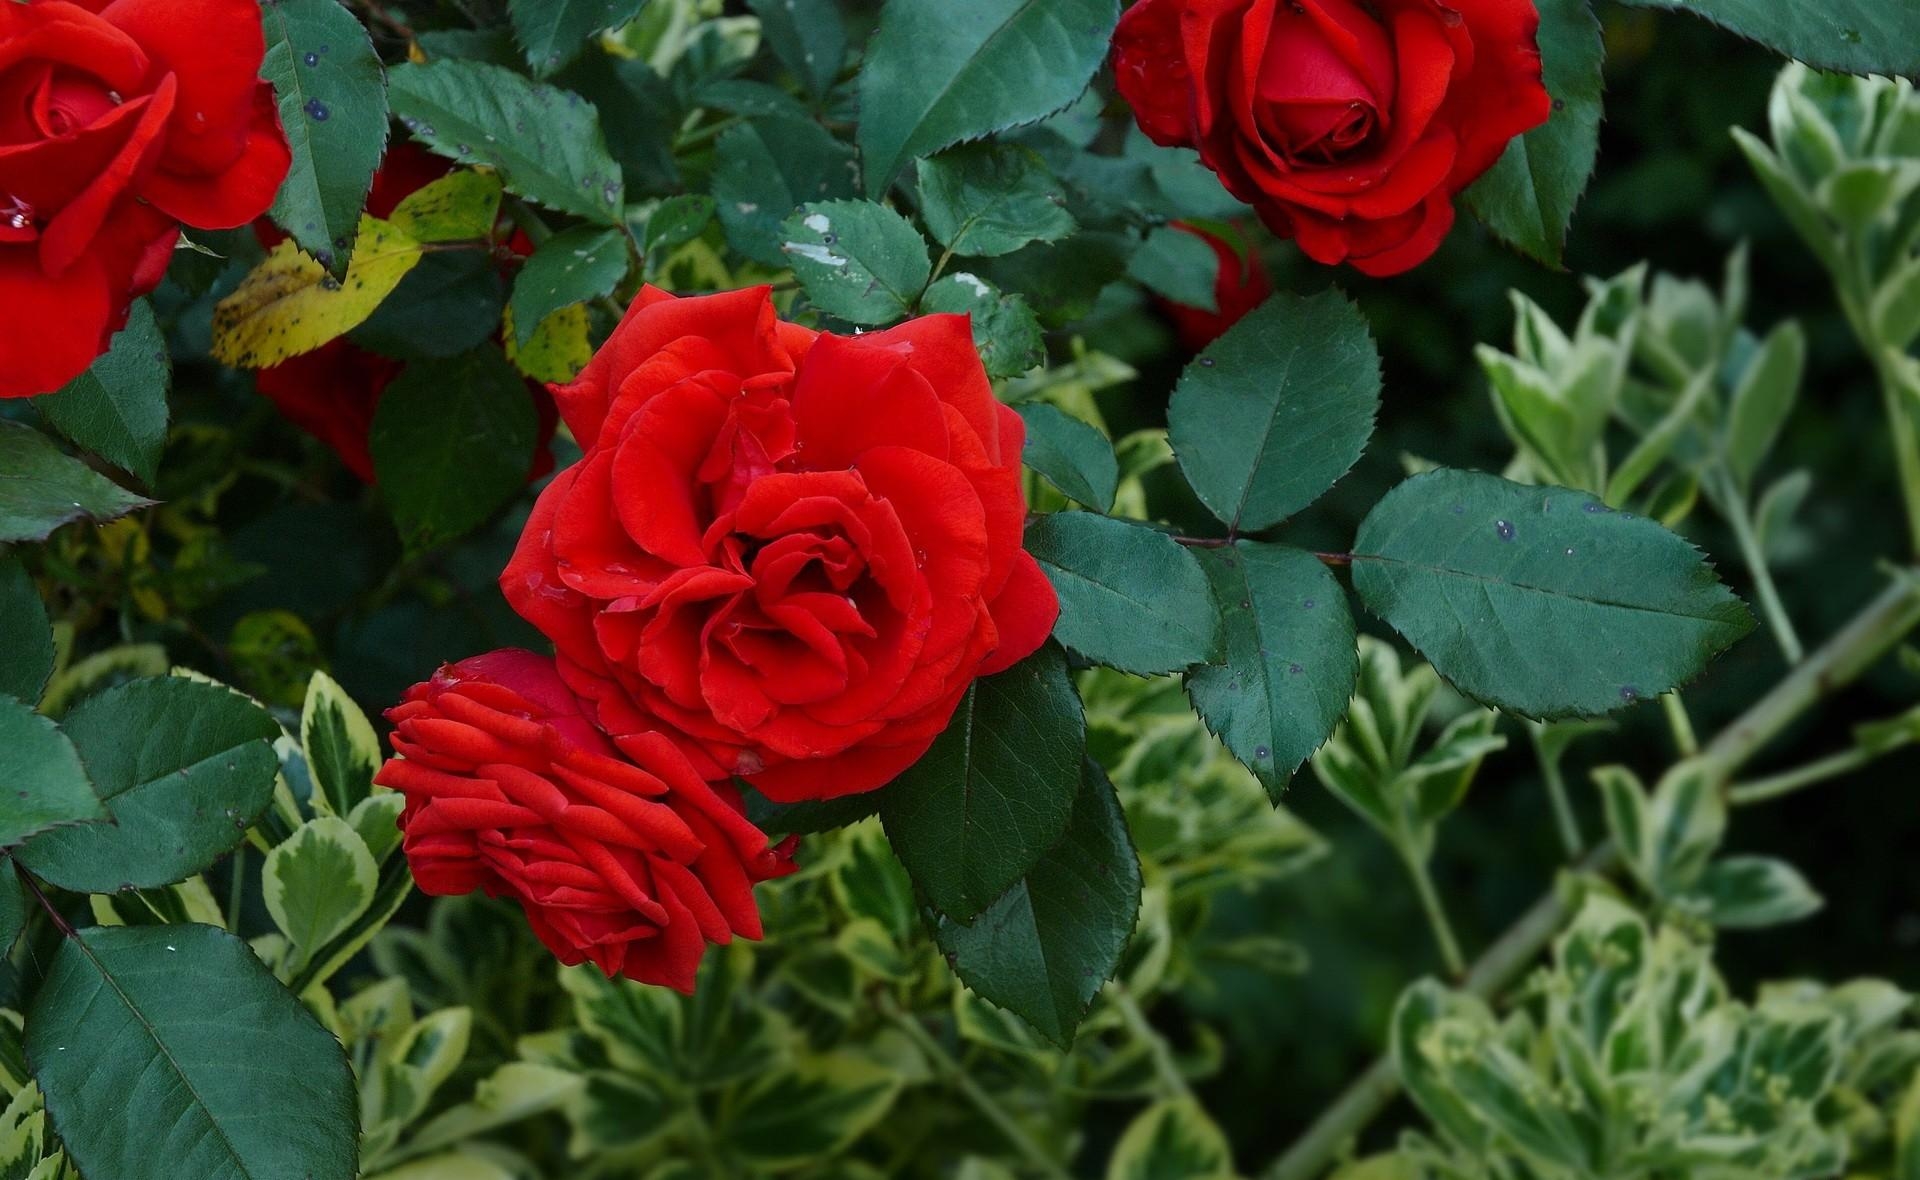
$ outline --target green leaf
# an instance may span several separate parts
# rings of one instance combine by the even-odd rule
[[[905,218],[888,208],[869,202],[849,200],[807,204],[784,222],[782,251],[812,302],[826,312],[857,325],[889,324],[911,313],[931,275],[931,264],[924,239]]]
[[[1840,243],[1808,193],[1768,146],[1743,128],[1736,127],[1730,132],[1771,199],[1807,245],[1830,271],[1840,265]]]
[[[293,161],[270,211],[273,220],[337,277],[344,274],[357,237],[361,211],[389,138],[389,113],[386,77],[364,25],[336,0],[279,0],[261,7],[268,49],[260,73],[273,87]]]
[[[1193,669],[1185,683],[1197,713],[1235,756],[1255,773],[1277,805],[1294,772],[1323,744],[1346,713],[1359,668],[1354,624],[1343,588],[1317,557],[1297,549],[1242,540],[1230,548],[1203,550],[1198,555],[1222,619],[1226,648],[1226,664]]]
[[[1179,671],[1220,657],[1220,625],[1206,577],[1192,552],[1167,535],[1140,524],[1086,512],[1069,511],[1044,515],[1027,527],[1025,544],[1060,595],[1060,616],[1054,633],[1070,650],[1090,661],[1141,676]]]
[[[301,963],[349,928],[373,903],[378,874],[374,859],[361,838],[344,819],[322,815],[298,828],[290,838],[273,848],[266,857],[262,877],[265,904],[272,919],[297,951]]]
[[[749,1083],[727,1106],[716,1129],[731,1154],[757,1170],[778,1170],[829,1157],[846,1148],[888,1113],[904,1084],[897,1071],[859,1057],[840,1053],[807,1057]]]
[[[626,274],[629,260],[626,234],[621,230],[581,226],[560,232],[541,244],[527,261],[514,282],[509,307],[513,315],[517,344],[524,349],[542,320],[559,309],[608,295]]]
[[[417,552],[459,536],[480,524],[525,486],[538,436],[537,413],[524,381],[495,347],[485,345],[452,360],[412,362],[383,394],[376,409],[369,442],[379,485],[409,547]]]
[[[151,486],[165,444],[169,420],[168,397],[170,366],[166,343],[147,299],[133,303],[126,326],[114,335],[109,351],[96,359],[88,369],[61,390],[36,398],[34,404],[52,425],[77,446],[97,454]]]
[[[1080,784],[1086,722],[1061,649],[1050,644],[1010,670],[975,681],[948,726],[919,761],[897,778],[882,795],[881,816],[895,851],[931,904],[955,921],[971,921],[1034,866],[1064,831]]]
[[[0,961],[8,956],[26,924],[29,905],[24,885],[7,857],[0,854]]]
[[[644,252],[651,258],[656,252],[670,250],[699,236],[713,219],[717,208],[714,198],[703,194],[681,194],[665,199],[646,221],[642,243]]]
[[[1818,68],[1850,73],[1907,76],[1920,75],[1920,7],[1881,0],[1823,0],[1819,3],[1788,3],[1781,0],[1622,0],[1633,6],[1691,12],[1790,57]]]
[[[10,848],[48,829],[106,818],[107,813],[72,742],[49,720],[11,697],[0,696],[0,785],[0,848]]]
[[[165,676],[121,685],[87,698],[64,717],[63,730],[80,755],[114,823],[54,830],[36,838],[16,854],[24,865],[53,884],[77,892],[110,892],[126,888],[155,888],[191,877],[239,842],[271,800],[278,763],[270,744],[281,732],[274,720],[250,700],[224,686]]]
[[[1111,510],[1118,485],[1118,464],[1112,444],[1099,429],[1045,402],[1033,401],[1016,406],[1027,427],[1024,462],[1066,496],[1100,513]]]
[[[1128,1126],[1115,1147],[1107,1169],[1106,1180],[1232,1180],[1235,1176],[1231,1148],[1225,1135],[1194,1098],[1179,1098],[1160,1101],[1140,1113]]]
[[[1631,866],[1652,895],[1663,900],[1692,888],[1723,841],[1728,823],[1728,807],[1719,778],[1708,765],[1690,760],[1670,768],[1656,785],[1645,811],[1644,839]]]
[[[1128,263],[1128,275],[1150,291],[1176,304],[1211,312],[1218,311],[1216,289],[1221,263],[1212,246],[1197,235],[1169,225],[1153,229]]]
[[[1410,641],[1457,688],[1483,702],[1535,718],[1598,714],[1662,694],[1698,673],[1710,659],[1751,630],[1753,618],[1690,544],[1649,520],[1610,510],[1589,494],[1559,488],[1529,487],[1483,474],[1441,470],[1407,480],[1379,502],[1362,524],[1354,549],[1353,581],[1363,601]]]
[[[1071,234],[1078,226],[1066,207],[1064,188],[1033,149],[1015,145],[978,144],[959,147],[919,161],[917,172],[922,215],[934,239],[960,256],[989,257],[1011,253],[1035,241],[1053,242]]]
[[[1807,356],[1806,336],[1797,323],[1789,321],[1778,326],[1767,338],[1749,364],[1731,398],[1726,432],[1725,447],[1728,465],[1742,488],[1750,487],[1755,474],[1772,449],[1801,392]]]
[[[604,30],[624,24],[638,14],[647,0],[509,0],[509,10],[515,35],[525,51],[527,61],[537,74],[544,77],[553,73],[577,55],[589,37]]]
[[[41,433],[20,423],[0,419],[0,544],[41,541],[64,524],[81,520],[103,523],[154,503],[122,488],[63,452]]]
[[[63,942],[28,1014],[24,1047],[53,1123],[77,1169],[96,1180],[263,1180],[268,1177],[299,1177],[303,1180],[352,1180],[356,1173],[355,1083],[343,1049],[294,996],[276,982],[241,940],[208,925],[89,928]]]
[[[959,143],[1040,119],[1068,106],[1081,94],[1106,55],[1119,14],[1119,0],[974,0],[960,5],[947,0],[893,0],[884,8],[860,74],[861,119],[858,137],[864,161],[867,194],[878,199],[910,160]]]
[[[1545,87],[1553,99],[1553,110],[1548,122],[1512,141],[1494,167],[1464,194],[1468,207],[1502,240],[1541,262],[1557,268],[1561,265],[1566,235],[1575,208],[1595,169],[1603,107],[1603,47],[1599,23],[1586,0],[1540,0],[1539,42]]]
[[[935,933],[940,946],[961,979],[980,996],[1026,1020],[1038,1033],[1067,1050],[1096,993],[1117,969],[1140,906],[1141,871],[1118,798],[1102,769],[1088,759],[1066,828],[1057,843],[1012,887],[970,925],[939,919]]]
[[[1169,438],[1184,474],[1204,504],[1232,529],[1251,532],[1278,523],[1314,502],[1356,463],[1371,436],[1381,385],[1378,354],[1359,310],[1336,290],[1309,298],[1280,293],[1241,320],[1185,369],[1169,408]]]
[[[760,19],[762,37],[815,98],[824,97],[832,87],[847,54],[848,38],[837,0],[748,0],[748,6]]]
[[[55,666],[55,650],[50,620],[31,577],[17,556],[0,552],[0,696],[9,696],[31,705],[38,703]]]
[[[1824,901],[1794,866],[1774,858],[1758,856],[1731,856],[1710,863],[1694,885],[1690,897],[1701,905],[1708,921],[1717,927],[1731,929],[1758,929],[1794,922],[1812,915],[1822,907]]]
[[[373,778],[383,761],[378,737],[364,712],[328,674],[316,670],[309,679],[303,703],[299,735],[305,759],[321,804],[336,816],[345,818],[373,792]]]
[[[959,272],[947,275],[930,286],[920,300],[919,309],[922,314],[942,313],[969,314],[975,344],[989,377],[1002,378],[1024,374],[1044,362],[1044,338],[1037,315],[1023,295],[1005,293],[971,273]]]
[[[805,203],[854,196],[857,192],[857,170],[853,150],[815,122],[781,118],[751,120],[727,131],[716,141],[712,193],[728,243],[747,258],[771,266],[786,268],[783,223],[794,210]]]
[[[624,203],[624,185],[620,167],[608,154],[596,110],[573,93],[533,82],[510,70],[477,61],[444,60],[424,64],[405,63],[391,71],[390,86],[394,111],[416,139],[436,153],[467,165],[483,165],[499,171],[507,190],[557,210],[601,224],[620,225]]]
[[[1920,334],[1920,256],[1915,256],[1893,269],[1873,296],[1871,314],[1874,332],[1883,343],[1895,350],[1905,351]]]

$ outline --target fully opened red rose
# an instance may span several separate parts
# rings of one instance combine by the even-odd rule
[[[662,734],[640,735],[615,746],[588,722],[547,657],[510,649],[448,665],[389,712],[396,754],[381,770],[376,781],[404,793],[403,846],[418,885],[429,895],[455,895],[479,890],[518,901],[540,940],[569,966],[590,960],[605,973],[690,991],[706,945],[762,935],[753,884],[792,872],[792,838],[775,848],[743,815],[730,785],[704,783],[685,756]]]
[[[561,412],[587,453],[543,492],[500,584],[514,608],[555,642],[561,673],[616,738],[658,729],[683,737],[702,752],[704,773],[741,775],[774,800],[819,799],[878,788],[914,762],[946,725],[972,679],[1013,665],[1044,642],[1058,613],[1053,590],[1021,544],[1026,507],[1020,480],[1023,422],[995,398],[964,316],[933,316],[849,339],[779,322],[766,287],[682,300],[649,287],[576,383],[555,389]]]
[[[1251,205],[1275,233],[1295,238],[1305,254],[1327,265],[1346,262],[1371,275],[1398,274],[1429,258],[1454,223],[1453,198],[1496,162],[1511,139],[1545,122],[1551,112],[1537,45],[1538,15],[1532,0],[1140,0],[1123,16],[1113,43],[1117,84],[1145,133],[1161,145],[1193,147],[1235,196]]]
[[[153,289],[163,276],[181,225],[231,229],[259,216],[272,202],[291,160],[269,88],[257,78],[265,46],[256,0],[37,0],[24,4],[0,2],[0,307],[0,396],[29,396],[57,389],[84,370],[123,324],[132,299]]]

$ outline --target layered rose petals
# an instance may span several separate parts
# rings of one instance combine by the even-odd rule
[[[555,642],[561,673],[615,738],[664,729],[699,749],[703,774],[742,776],[775,800],[819,799],[875,789],[915,761],[946,724],[969,682],[1029,655],[1049,634],[1058,607],[1051,588],[1019,544],[1026,510],[1018,474],[1024,424],[994,397],[964,317],[930,317],[854,338],[819,335],[777,320],[766,288],[687,300],[648,288],[577,383],[555,390],[563,415],[588,452],[543,492],[501,584],[513,607]]]
[[[1274,232],[1296,239],[1304,252],[1325,264],[1349,263],[1367,274],[1388,275],[1408,270],[1432,254],[1454,222],[1453,198],[1495,163],[1511,139],[1545,122],[1551,111],[1536,42],[1538,16],[1531,0],[1140,0],[1124,15],[1113,42],[1116,80],[1143,130],[1159,144],[1195,148],[1235,196],[1251,205]]]
[[[405,853],[421,890],[439,896],[480,891],[519,902],[540,940],[565,964],[592,962],[604,973],[691,991],[705,946],[762,934],[752,886],[792,871],[792,839],[774,847],[743,815],[731,786],[706,783],[672,741],[659,734],[630,735],[616,746],[590,724],[548,658],[510,649],[448,665],[389,712],[396,757],[385,764],[376,781],[407,796],[400,822]]]
[[[257,76],[266,45],[253,0],[117,0],[104,4],[37,0],[0,5],[0,297],[9,313],[0,326],[0,397],[27,396],[54,390],[82,372],[124,322],[130,301],[158,285],[182,223],[201,228],[229,228],[249,221],[269,207],[291,161],[270,90]]]

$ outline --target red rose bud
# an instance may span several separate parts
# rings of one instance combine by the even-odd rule
[[[973,678],[1009,667],[1044,643],[1059,610],[1051,585],[1021,546],[1026,507],[1020,480],[1023,421],[995,398],[964,316],[933,316],[848,339],[779,322],[766,287],[684,300],[648,287],[576,383],[554,390],[562,414],[587,453],[544,490],[500,583],[511,605],[555,643],[561,673],[610,734],[668,730],[701,751],[706,776],[740,775],[778,802],[826,798],[879,788],[917,760],[946,725]]]
[[[1196,352],[1205,348],[1268,298],[1273,293],[1273,283],[1263,261],[1251,242],[1243,239],[1239,246],[1206,228],[1176,221],[1173,227],[1200,238],[1215,250],[1219,268],[1214,291],[1216,309],[1212,311],[1163,300],[1162,307],[1173,322],[1182,342],[1188,349]]]
[[[396,755],[375,779],[407,796],[400,822],[404,850],[421,890],[435,896],[476,891],[517,900],[541,941],[566,965],[592,961],[603,973],[691,992],[705,945],[762,936],[752,885],[792,872],[793,837],[776,846],[743,815],[731,785],[705,783],[672,741],[659,734],[630,735],[617,747],[588,722],[548,658],[507,649],[446,666],[389,712]]]
[[[1453,224],[1453,198],[1495,164],[1510,140],[1546,121],[1551,112],[1537,44],[1538,13],[1530,0],[1140,0],[1122,18],[1113,41],[1116,81],[1143,131],[1161,145],[1193,147],[1233,194],[1253,207],[1275,233],[1296,239],[1305,254],[1325,264],[1349,263],[1368,275],[1403,273],[1431,256]]]
[[[256,0],[116,0],[111,4],[41,1],[0,4],[0,173],[0,377],[0,397],[32,396],[58,389],[85,370],[125,322],[131,301],[159,285],[182,224],[210,230],[244,225],[269,207],[291,161],[270,88],[257,78],[266,47]]]

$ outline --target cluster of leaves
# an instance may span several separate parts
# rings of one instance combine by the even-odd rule
[[[1914,997],[1885,981],[1868,979],[1830,988],[1810,983],[1770,987],[1751,1005],[1734,1000],[1712,965],[1710,947],[1668,927],[1656,927],[1605,894],[1594,894],[1555,946],[1553,965],[1531,980],[1515,1012],[1502,1021],[1480,1001],[1428,981],[1407,991],[1393,1019],[1393,1053],[1413,1099],[1433,1125],[1433,1136],[1410,1131],[1396,1154],[1353,1166],[1342,1176],[1463,1180],[1467,1177],[1618,1178],[1647,1175],[1812,1177],[1836,1175],[1895,1177],[1909,1175],[1920,1129],[1907,1114],[1888,1120],[1883,1113],[1920,1103],[1920,1038],[1913,1026]]]

